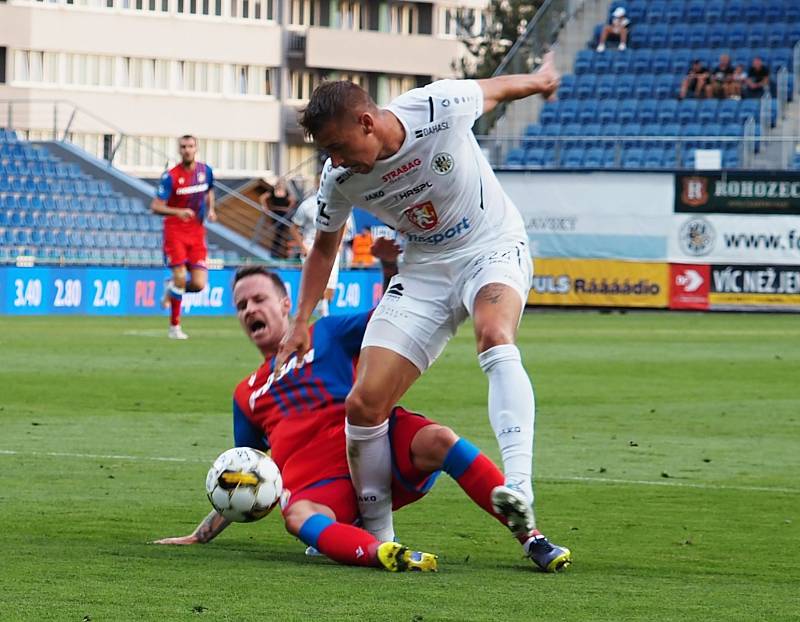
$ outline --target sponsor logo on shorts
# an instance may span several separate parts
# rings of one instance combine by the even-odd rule
[[[388,296],[393,296],[398,298],[402,296],[404,291],[404,287],[403,287],[402,283],[395,283],[388,288],[385,295]]]
[[[434,156],[431,163],[431,167],[434,172],[439,175],[445,175],[451,172],[454,166],[454,159],[449,153],[441,152]]]
[[[426,244],[437,245],[443,242],[448,241],[463,234],[466,230],[470,228],[469,218],[465,217],[456,225],[449,228],[442,232],[429,235],[421,235],[413,233],[409,233],[405,236],[410,243]]]
[[[422,164],[422,160],[420,158],[416,158],[392,170],[383,175],[382,178],[383,183],[393,183],[404,176],[417,171]]]
[[[700,217],[688,219],[682,226],[679,235],[679,240],[682,250],[688,254],[694,256],[703,256],[709,254],[713,249],[716,237],[716,233],[710,222],[707,219]]]
[[[438,223],[438,216],[432,202],[426,200],[426,202],[415,205],[405,210],[404,214],[411,223],[418,228],[426,231],[435,228]]]
[[[434,123],[415,130],[414,134],[416,139],[424,138],[450,129],[450,125],[448,121],[440,121],[435,123]]]

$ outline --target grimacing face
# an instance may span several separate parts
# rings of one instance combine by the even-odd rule
[[[245,277],[238,281],[234,287],[233,295],[239,321],[245,333],[254,345],[263,351],[272,351],[277,349],[288,328],[288,321],[291,302],[275,285],[270,279],[262,274],[254,274]]]
[[[181,139],[179,143],[179,150],[182,161],[186,164],[190,164],[194,162],[197,149],[196,142],[194,139]]]
[[[329,154],[333,166],[350,168],[354,173],[363,174],[369,173],[373,168],[381,149],[381,145],[375,134],[375,118],[370,112],[362,112],[357,119],[349,118],[328,122],[314,138],[318,147]]]

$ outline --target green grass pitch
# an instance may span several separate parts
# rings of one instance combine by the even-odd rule
[[[576,563],[560,576],[535,573],[510,536],[477,509],[445,475],[425,500],[396,514],[396,527],[403,542],[441,555],[437,575],[395,575],[375,570],[347,568],[303,556],[304,546],[284,531],[277,513],[253,525],[234,525],[210,545],[176,548],[148,545],[150,539],[188,533],[211,508],[204,496],[204,475],[213,458],[232,444],[230,410],[232,386],[259,364],[258,354],[241,333],[235,319],[186,319],[187,343],[166,340],[166,319],[116,318],[0,318],[0,620],[360,620],[442,621],[469,620],[796,620],[800,614],[800,450],[800,327],[797,317],[647,313],[613,314],[549,312],[525,315],[518,341],[537,390],[536,484],[539,527],[555,541],[572,547]],[[497,459],[497,449],[485,414],[486,382],[476,363],[471,331],[465,326],[433,369],[413,389],[403,403],[453,427]]]

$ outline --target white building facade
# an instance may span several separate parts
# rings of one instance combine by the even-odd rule
[[[200,158],[211,163],[220,177],[258,176],[267,171],[310,173],[315,150],[304,140],[295,118],[320,80],[347,78],[362,84],[381,105],[409,88],[455,74],[454,64],[464,51],[456,36],[466,17],[480,30],[484,17],[485,0],[461,0],[457,3],[323,0],[0,0],[0,126],[10,126],[29,139],[65,138],[133,175],[157,176],[176,155],[178,135],[189,133],[199,137]]]

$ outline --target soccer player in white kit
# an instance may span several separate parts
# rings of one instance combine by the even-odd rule
[[[381,539],[392,539],[390,445],[387,433],[391,408],[433,362],[468,315],[473,318],[479,364],[489,379],[489,418],[500,448],[506,483],[493,489],[492,503],[518,533],[532,533],[530,555],[553,560],[547,567],[558,570],[572,560],[569,549],[550,544],[535,528],[531,477],[535,402],[532,387],[514,340],[530,287],[532,269],[525,225],[518,211],[502,189],[471,131],[474,121],[500,104],[536,94],[551,97],[560,81],[549,53],[537,73],[476,80],[443,80],[405,93],[380,110],[365,91],[348,81],[323,83],[315,90],[300,120],[305,130],[330,157],[324,167],[319,191],[316,240],[304,264],[296,318],[277,356],[276,367],[294,352],[300,361],[309,347],[308,318],[323,292],[347,218],[354,205],[364,208],[403,234],[407,242],[400,267],[371,318],[364,337],[355,385],[346,400],[348,460],[365,528]]]

